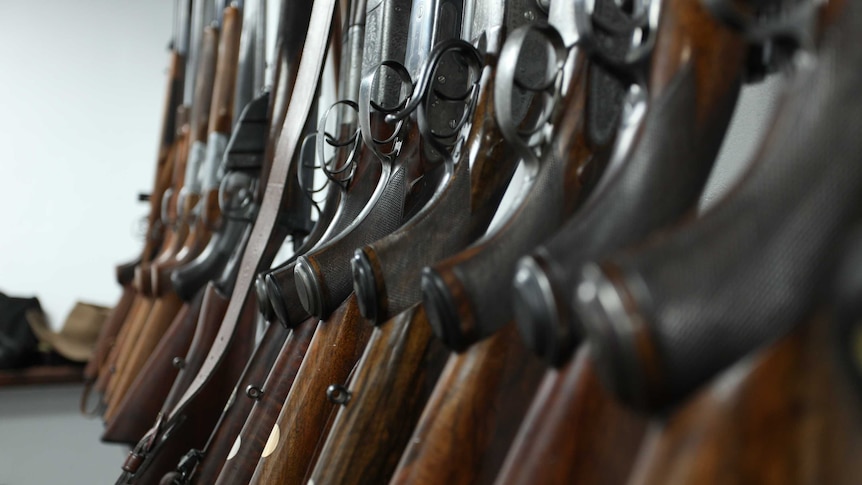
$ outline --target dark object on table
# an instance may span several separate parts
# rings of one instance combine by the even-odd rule
[[[11,297],[0,292],[0,369],[9,369],[25,367],[38,362],[38,341],[27,322],[26,315],[27,310],[42,311],[38,299],[34,297],[30,298]]]

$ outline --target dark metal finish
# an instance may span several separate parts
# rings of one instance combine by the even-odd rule
[[[326,393],[327,399],[334,404],[345,406],[349,403],[352,395],[350,391],[344,386],[339,384],[332,384],[327,388]]]
[[[264,392],[260,387],[252,385],[248,385],[245,391],[246,396],[256,401],[261,399],[264,393]]]

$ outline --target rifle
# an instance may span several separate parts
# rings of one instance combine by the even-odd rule
[[[525,59],[534,64],[521,65],[539,75],[522,84],[548,90],[559,90],[560,69],[567,69],[565,96],[554,114],[542,109],[542,116],[518,120],[507,103],[516,83],[513,70],[499,69],[495,85],[496,112],[501,131],[512,148],[523,158],[529,175],[517,203],[501,226],[462,253],[423,270],[423,299],[433,331],[451,348],[464,353],[451,357],[424,411],[394,474],[393,483],[454,481],[458,483],[487,483],[493,480],[539,380],[543,368],[518,341],[511,320],[511,309],[502,301],[491,302],[489,293],[501,285],[489,277],[511,272],[520,253],[553,230],[567,214],[574,210],[610,157],[626,82],[600,71],[600,57],[588,48],[568,52],[562,38],[547,26],[536,24],[510,33],[500,55],[500,65],[514,66]],[[610,2],[596,4],[597,15],[605,15],[604,22],[628,27],[615,29],[602,43],[626,53],[633,28],[639,28],[638,21],[622,22],[628,14]],[[518,139],[517,132],[537,135],[548,121],[555,127],[552,141]],[[546,77],[547,65],[558,67],[550,79]],[[443,444],[454,441],[467,443],[454,449]],[[550,52],[553,59],[542,58],[541,52]],[[488,338],[464,350],[477,339]]]
[[[266,93],[249,102],[238,118],[237,125],[227,146],[224,167],[226,173],[220,188],[222,209],[217,209],[223,222],[213,236],[208,247],[191,266],[178,269],[172,277],[176,288],[181,289],[178,293],[195,292],[186,315],[176,317],[130,387],[130,391],[118,407],[117,418],[107,428],[103,438],[110,441],[131,439],[133,443],[144,434],[157,415],[181,369],[188,369],[190,374],[196,373],[193,353],[191,366],[184,359],[194,338],[206,291],[197,288],[209,279],[214,272],[225,267],[231,252],[250,228],[255,208],[247,196],[254,191],[262,161],[266,134],[268,102],[269,97]],[[209,304],[207,314],[210,319],[217,315],[218,322],[208,325],[217,327],[223,317],[226,301],[221,312],[213,311],[212,302],[219,293],[213,293],[217,287],[225,294],[236,274],[234,268],[224,270],[225,275],[213,286],[206,298]],[[246,4],[243,14],[249,21],[244,23],[243,36],[248,36],[263,25],[262,19],[253,19],[257,13],[254,2]],[[239,64],[244,67],[240,71],[259,72],[263,70],[262,52],[243,55]],[[245,94],[237,86],[237,99],[248,96],[251,90],[244,88]],[[208,339],[198,336],[197,346]],[[123,417],[128,413],[134,413],[128,418]]]
[[[187,255],[196,252],[195,247],[206,243],[209,239],[208,231],[199,230],[195,235],[193,223],[188,219],[200,196],[201,187],[193,180],[198,172],[203,172],[208,179],[203,186],[208,198],[214,193],[217,199],[216,172],[222,158],[233,118],[234,91],[237,73],[241,24],[240,11],[234,7],[228,7],[223,10],[218,27],[219,40],[217,57],[213,66],[201,64],[199,75],[206,76],[213,70],[213,79],[211,83],[198,77],[198,85],[212,86],[211,92],[206,88],[195,93],[211,99],[201,107],[194,105],[192,113],[193,143],[189,153],[188,170],[185,177],[187,182],[180,193],[183,204],[184,224],[193,228],[186,239],[187,244],[173,255],[173,259],[154,263],[151,267],[153,287],[153,295],[158,298],[129,355],[106,413],[106,420],[110,421],[115,415],[117,407],[134,379],[173,320],[182,303],[177,294],[163,292],[167,273],[184,261]],[[208,137],[205,160],[194,160],[200,157],[202,135]],[[197,119],[206,118],[208,134],[199,132]],[[204,118],[202,108],[209,108],[210,114]],[[196,167],[199,162],[204,165]]]
[[[473,88],[474,99],[466,98],[470,115],[469,131],[463,147],[454,146],[454,156],[443,158],[451,173],[442,179],[438,195],[403,227],[388,237],[357,251],[353,261],[355,289],[364,315],[380,321],[396,310],[399,314],[376,327],[346,392],[351,399],[340,409],[311,476],[315,483],[348,483],[354,480],[381,483],[388,480],[449,354],[431,332],[423,306],[415,303],[420,299],[418,273],[428,259],[453,253],[485,231],[517,164],[517,157],[501,142],[493,111],[493,72],[504,32],[526,22],[531,11],[518,4],[480,12],[474,17],[465,14],[462,35],[485,50],[480,54],[465,42],[447,42],[430,54],[420,79],[437,79],[443,66],[435,64],[448,52],[464,52],[467,68],[478,70]],[[374,447],[361,446],[370,438],[376,443]],[[413,301],[413,305],[402,312],[402,304]],[[372,265],[360,262],[380,262],[386,270],[377,264]],[[452,132],[451,126],[436,133]],[[426,140],[440,138],[428,133]],[[477,11],[466,4],[465,11]],[[440,10],[439,16],[445,19],[445,11]]]
[[[195,68],[191,76],[187,76],[184,95],[184,105],[189,113],[181,128],[182,142],[174,169],[174,189],[168,198],[162,202],[170,223],[166,241],[162,248],[162,252],[148,264],[143,264],[135,268],[135,285],[141,294],[148,297],[158,296],[153,290],[159,288],[154,284],[153,275],[158,273],[158,267],[163,264],[171,264],[185,249],[189,235],[191,212],[200,195],[196,189],[189,191],[198,185],[197,179],[206,142],[208,124],[213,92],[218,44],[218,28],[207,24],[220,25],[222,10],[216,5],[224,2],[207,2],[199,0],[194,4],[191,34],[195,36],[190,45],[192,55],[189,60]],[[207,34],[208,29],[214,33]]]
[[[371,179],[373,189],[366,206],[342,232],[311,253],[301,257],[295,267],[298,272],[304,258],[324,255],[340,257],[342,261],[340,268],[331,267],[328,275],[339,281],[350,279],[347,263],[355,245],[384,234],[401,223],[402,214],[412,206],[408,191],[409,183],[422,173],[417,160],[400,158],[417,151],[418,138],[413,130],[405,136],[402,122],[381,139],[371,132],[371,117],[370,106],[372,102],[384,109],[397,105],[401,83],[406,76],[404,72],[388,77],[382,74],[379,86],[374,86],[380,60],[396,65],[396,59],[405,57],[404,28],[408,23],[410,9],[407,2],[386,0],[367,5],[365,9],[366,31],[375,36],[364,40],[365,47],[362,59],[363,80],[359,92],[359,122],[366,146],[360,151],[355,174],[367,169],[372,177],[353,180],[353,187],[365,190],[358,182]],[[351,296],[326,320],[318,324],[304,359],[271,433],[272,446],[265,449],[252,479],[254,483],[276,479],[301,480],[307,472],[319,441],[331,422],[334,407],[330,405],[308,407],[307,403],[323,397],[328,383],[344,382],[363,351],[371,329],[354,323],[360,317],[355,298]],[[397,140],[403,140],[402,154],[397,158],[387,152]],[[304,424],[301,428],[286,425],[294,421],[295,416],[300,416]],[[417,205],[428,199],[420,196],[411,201]],[[275,457],[288,452],[290,459],[279,460]],[[382,119],[373,124],[375,128],[380,128]],[[345,199],[353,195],[351,190],[344,194]],[[301,285],[301,279],[296,279],[297,290]]]
[[[823,483],[854,484],[860,473],[858,457],[862,447],[862,416],[859,412],[859,353],[853,338],[858,331],[859,301],[860,235],[857,222],[846,244],[839,244],[840,269],[827,286],[828,295],[818,291],[818,308],[787,335],[771,346],[758,351],[725,370],[674,412],[654,425],[639,459],[633,484],[717,483],[755,483],[770,484]]]
[[[862,106],[849,102],[862,57],[843,52],[852,43],[849,32],[861,18],[859,9],[848,2],[836,2],[830,9],[843,5],[841,19],[826,27],[816,69],[801,69],[776,117],[766,142],[743,180],[726,198],[696,221],[666,233],[635,251],[624,252],[585,267],[575,308],[594,353],[599,374],[616,396],[639,408],[654,410],[671,406],[708,379],[744,355],[785,335],[813,310],[821,283],[834,266],[832,249],[856,215],[862,171],[848,161],[858,142],[849,121],[857,119]],[[781,26],[780,45],[810,45],[817,36],[805,30],[806,24],[815,24],[811,3],[787,5],[773,17],[745,25],[748,32]],[[831,160],[828,164],[811,160]]]
[[[244,389],[255,388],[254,399],[239,398],[228,407],[208,443],[199,466],[194,475],[196,480],[211,482],[219,475],[219,482],[235,483],[248,481],[264,444],[265,433],[252,431],[259,428],[269,431],[293,381],[317,324],[316,320],[309,319],[301,325],[295,327],[282,348],[275,362],[260,360],[256,366],[247,368],[246,375],[237,386],[238,395],[242,395]],[[339,222],[333,220],[336,216],[358,212],[354,209],[358,198],[349,196],[356,180],[346,180],[333,177],[348,169],[342,168],[346,160],[348,168],[351,161],[340,158],[332,172],[324,168],[336,187],[344,190],[330,190],[327,196],[328,201],[313,231],[296,251],[299,254],[323,240]],[[354,10],[349,16],[345,30],[343,51],[355,59],[362,42],[362,25],[364,21],[364,4],[357,2],[350,6]],[[350,73],[360,62],[345,57],[341,59],[343,76],[338,90],[342,93],[349,93],[357,76]],[[325,133],[325,118],[322,122],[317,140],[335,140]],[[353,132],[348,127],[348,116],[342,117],[342,133]],[[335,141],[334,146],[349,146],[353,135],[346,143]],[[303,145],[302,159],[312,152],[305,150],[310,144]],[[185,470],[178,469],[181,475],[190,476],[188,465]],[[304,161],[302,166],[313,166],[313,161],[308,163]],[[261,372],[267,378],[262,386]],[[343,101],[337,104],[349,104],[353,101]],[[348,187],[342,187],[341,182],[347,182]],[[339,51],[333,48],[333,55]],[[223,464],[225,472],[220,473]]]
[[[184,422],[186,429],[194,429],[193,421],[197,418],[192,412],[197,407],[201,412],[223,403],[228,399],[204,395],[204,391],[218,391],[218,382],[230,379],[228,366],[223,364],[231,358],[242,359],[242,348],[247,346],[243,341],[248,329],[239,324],[239,313],[249,300],[253,272],[263,265],[268,265],[289,228],[277,227],[278,211],[286,199],[285,182],[289,171],[295,172],[295,165],[291,162],[307,117],[322,68],[324,49],[328,41],[334,3],[318,0],[312,7],[307,35],[298,68],[295,85],[276,151],[278,163],[272,165],[263,198],[260,212],[252,230],[252,236],[242,258],[242,268],[223,322],[206,361],[189,388],[170,412],[160,417],[154,426],[130,453],[123,468],[124,472],[118,482],[123,483],[140,478],[147,470],[153,476],[161,477],[179,458],[169,453],[159,452],[170,440],[178,435],[177,423]],[[183,443],[186,449],[203,445],[192,443]],[[178,440],[174,439],[170,446],[177,449]]]
[[[229,162],[231,170],[260,170],[259,181],[238,179],[234,193],[247,195],[257,187],[261,187],[268,174],[273,154],[273,139],[279,136],[281,127],[267,120],[284,120],[289,101],[285,97],[285,85],[293,80],[289,70],[296,70],[295,60],[304,40],[300,32],[293,32],[309,14],[308,10],[297,9],[288,2],[283,4],[280,14],[279,42],[287,46],[280,49],[280,64],[287,66],[276,74],[276,90],[284,95],[280,98],[274,98],[268,94],[260,97],[246,110],[250,123],[245,131],[241,129],[236,132],[234,152],[230,154]],[[220,276],[206,287],[204,299],[204,311],[197,325],[189,351],[180,361],[183,368],[161,408],[166,414],[175,406],[194,380],[204,363],[223,322],[241,269],[241,259],[251,236],[252,224],[256,219],[259,209],[259,203],[244,198],[229,211],[235,214],[227,220],[225,236],[220,247],[232,252]],[[172,275],[178,283],[193,285],[196,281],[204,279],[209,270],[207,264],[199,268],[187,268]],[[301,222],[302,214],[309,214],[308,204],[297,204],[289,210],[292,231],[299,237],[307,223]],[[242,328],[252,325],[253,313],[248,307],[254,303],[245,303],[242,312]]]
[[[132,284],[135,267],[152,259],[162,242],[164,236],[160,203],[171,182],[170,174],[173,170],[173,154],[176,149],[177,110],[180,103],[180,94],[185,78],[185,64],[188,47],[188,35],[191,3],[187,0],[175,0],[174,28],[170,46],[170,57],[168,65],[168,80],[162,118],[162,128],[156,160],[156,167],[153,188],[151,194],[140,194],[139,199],[150,203],[144,246],[140,255],[131,261],[116,266],[116,279],[124,289],[119,301],[100,331],[93,358],[89,361],[84,373],[86,385],[81,404],[84,411],[91,386],[102,370],[123,323],[131,309],[135,294]]]
[[[123,382],[128,380],[126,364],[138,342],[142,331],[149,322],[171,321],[180,307],[180,300],[174,294],[162,299],[152,299],[151,267],[168,261],[179,251],[188,231],[188,227],[184,222],[186,215],[184,211],[180,214],[178,204],[180,189],[184,183],[188,158],[192,153],[189,149],[191,141],[205,136],[209,106],[212,95],[212,86],[218,40],[217,33],[207,26],[207,30],[201,30],[200,37],[201,51],[198,58],[189,59],[189,64],[198,63],[196,77],[187,77],[182,110],[178,115],[181,120],[179,135],[180,139],[179,149],[175,153],[173,180],[173,191],[165,193],[162,202],[164,214],[162,218],[168,228],[161,252],[148,264],[136,266],[134,283],[139,295],[139,308],[135,319],[128,321],[122,330],[123,344],[118,350],[115,362],[111,365],[114,372],[108,383],[104,398],[111,414],[122,394],[113,392]],[[202,15],[210,15],[206,8],[197,8],[193,22],[203,20]],[[191,108],[191,117],[186,115]],[[196,34],[193,28],[192,35]]]
[[[740,32],[727,28],[698,2],[665,2],[654,50],[650,83],[644,87],[649,95],[644,119],[632,137],[632,147],[579,211],[554,238],[520,261],[515,281],[517,324],[529,348],[560,369],[548,372],[498,478],[498,483],[525,483],[537,480],[549,483],[576,481],[619,483],[626,478],[645,427],[646,420],[618,406],[599,385],[591,365],[584,362],[589,351],[580,347],[573,362],[569,362],[580,339],[565,293],[576,291],[570,274],[592,255],[599,255],[643,238],[653,230],[675,220],[695,205],[725,134],[746,68],[754,64],[746,56],[750,50]],[[591,447],[590,460],[579,460],[578,450],[583,446]],[[548,467],[547,456],[557,457]],[[650,207],[649,214],[643,214],[643,207]],[[668,65],[677,70],[668,74]]]

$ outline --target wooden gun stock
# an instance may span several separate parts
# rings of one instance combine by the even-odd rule
[[[561,484],[582,483],[596,485],[622,485],[628,482],[646,428],[647,420],[613,400],[600,384],[589,358],[589,349],[583,347],[561,368],[548,370],[538,389],[495,481],[495,485]]]
[[[273,428],[278,430],[278,442],[261,456],[250,484],[277,483],[300,483],[309,471],[318,452],[318,448],[332,423],[337,408],[335,403],[327,401],[327,388],[332,385],[345,385],[352,370],[363,353],[371,333],[371,326],[363,325],[355,297],[351,296],[325,321],[321,321],[318,325],[296,377]]]
[[[171,54],[168,71],[168,83],[162,117],[162,132],[159,144],[153,189],[149,196],[150,210],[147,221],[147,228],[145,244],[139,259],[143,262],[149,261],[154,256],[161,244],[164,235],[161,218],[161,202],[165,192],[169,187],[171,183],[173,167],[173,154],[177,148],[176,138],[177,126],[177,109],[181,102],[182,89],[185,76],[185,56],[174,50]],[[125,286],[128,282],[129,272],[123,271],[118,266],[118,279],[122,279],[121,284]]]
[[[84,372],[84,376],[85,382],[90,383],[94,382],[101,371],[115,342],[124,321],[131,310],[136,295],[131,285],[126,284],[123,289],[120,299],[113,308],[100,329],[93,355],[86,365]]]
[[[586,101],[586,86],[589,70],[581,55],[576,55],[573,63],[572,82],[558,119],[554,124],[557,128],[556,146],[543,161],[530,164],[530,181],[522,189],[525,193],[518,206],[514,208],[504,224],[467,249],[424,270],[422,276],[423,300],[436,335],[453,349],[460,350],[489,335],[511,319],[512,310],[509,299],[499,297],[506,294],[507,276],[513,273],[517,258],[548,235],[562,223],[564,217],[573,211],[582,189],[581,174],[586,164],[603,164],[607,156],[602,156],[602,146],[593,146],[588,137],[582,114]]]
[[[118,339],[113,358],[109,357],[111,372],[106,377],[105,383],[106,387],[103,395],[105,404],[110,403],[115,389],[118,385],[137,338],[138,338],[150,314],[154,304],[153,300],[148,298],[140,298],[137,306],[130,313],[131,318],[124,326]]]
[[[171,433],[159,442],[159,448],[152,450],[145,467],[139,470],[134,479],[136,483],[148,483],[156,481],[175,468],[177,462],[189,449],[202,449],[227,402],[234,385],[240,377],[243,369],[239,366],[222,365],[215,369],[208,386],[204,387],[194,400],[190,401],[184,409],[184,419],[174,426]],[[225,357],[229,362],[247,362],[253,350],[256,315],[256,303],[251,299],[246,301],[230,346]]]
[[[229,298],[221,293],[214,284],[210,283],[204,291],[202,301],[201,312],[190,343],[187,352],[175,356],[180,358],[180,371],[162,405],[162,411],[166,412],[172,408],[188,387],[202,365],[208,350],[211,347],[227,309]]]
[[[117,342],[118,337],[125,320],[131,311],[136,294],[131,284],[125,284],[120,299],[114,307],[102,326],[97,339],[93,355],[86,365],[83,375],[84,379],[84,389],[80,403],[80,411],[86,415],[96,415],[99,411],[99,402],[93,403],[92,391],[96,388],[96,384],[100,376],[109,374],[107,362],[112,349]]]
[[[374,333],[349,385],[350,403],[339,411],[311,477],[315,483],[385,483],[391,476],[448,357],[448,353],[432,333],[422,304],[412,307],[380,325]],[[463,177],[456,189],[444,194],[448,199],[436,206],[428,206],[432,210],[462,210],[467,217],[462,221],[465,241],[477,238],[487,227],[517,164],[517,157],[502,143],[493,112],[493,71],[496,67],[495,47],[502,41],[492,30],[487,40],[490,46],[481,75],[473,124],[452,179]],[[391,236],[375,244],[380,261],[393,261],[403,266],[396,281],[413,280],[418,291],[418,272],[426,258],[412,259],[417,249],[409,243],[436,234],[434,230],[413,224],[421,215]],[[432,253],[440,254],[457,249],[458,245],[445,245]],[[363,446],[369,439],[375,443],[374,447]],[[388,314],[396,309],[389,305]],[[390,246],[379,246],[387,240]],[[390,281],[388,273],[382,281]],[[453,202],[456,207],[446,207]],[[359,285],[355,285],[359,296]]]
[[[400,460],[390,484],[437,483],[464,484],[488,484],[493,482],[544,371],[542,363],[524,347],[513,324],[508,324],[490,337],[472,346],[462,354],[455,354],[450,357],[441,375]]]
[[[203,193],[187,192],[184,201],[183,213],[189,227],[189,232],[184,245],[172,259],[152,268],[153,295],[160,295],[171,289],[170,273],[175,269],[191,261],[203,251],[212,235],[213,227],[217,224],[219,212],[217,200],[218,196],[217,173],[223,155],[218,148],[228,137],[231,131],[234,115],[233,110],[239,59],[240,37],[242,29],[242,20],[238,7],[228,7],[224,11],[210,95],[209,112],[201,121],[207,123],[207,158],[201,162],[197,176],[201,178]],[[206,205],[196,218],[191,215],[198,204]]]
[[[108,421],[101,440],[109,442],[134,443],[144,434],[155,419],[182,365],[180,360],[175,360],[185,355],[191,342],[196,322],[200,315],[204,292],[200,292],[191,302],[184,305],[128,389],[127,393],[117,406],[114,418]]]
[[[862,22],[862,8],[856,2],[840,2],[842,14],[822,34],[815,68],[800,70],[789,87],[759,154],[738,186],[701,218],[633,251],[621,253],[583,270],[583,284],[602,294],[601,300],[582,293],[575,306],[594,350],[599,374],[621,399],[652,411],[672,405],[739,358],[789,332],[814,308],[818,289],[835,264],[832,250],[857,216],[862,194],[862,165],[856,163],[856,154],[862,147],[853,123],[862,118],[862,104],[854,94],[862,71],[862,55],[856,50],[848,51]]]
[[[317,90],[331,30],[334,8],[334,0],[316,0],[312,5],[302,2],[290,2],[299,11],[307,10],[310,16],[306,30],[304,21],[308,18],[298,14],[291,18],[291,24],[307,31],[297,72],[295,87],[278,143],[277,163],[273,163],[262,199],[260,212],[252,229],[250,241],[241,258],[241,269],[224,319],[203,366],[178,402],[164,417],[164,421],[158,421],[130,453],[123,466],[123,472],[118,481],[122,483],[138,480],[156,480],[173,468],[179,458],[178,454],[193,448],[199,449],[203,443],[177,432],[176,427],[185,422],[186,430],[211,429],[219,415],[209,416],[215,406],[218,412],[228,398],[231,388],[223,389],[225,382],[235,383],[238,376],[229,364],[230,360],[246,362],[250,353],[255,320],[245,321],[242,315],[248,313],[254,314],[255,302],[250,293],[255,273],[264,267],[268,267],[289,230],[278,225],[278,214],[289,194],[285,182],[291,174],[297,174],[294,161],[300,139],[313,105],[314,94]],[[176,439],[181,434],[184,439]]]
[[[317,323],[316,319],[309,319],[292,330],[273,363],[266,369],[265,380],[260,393],[253,401],[249,400],[249,410],[243,414],[233,413],[230,421],[221,425],[229,427],[227,432],[222,432],[220,437],[212,439],[207,448],[207,454],[197,475],[199,483],[222,483],[226,484],[247,483],[250,479],[280,409],[294,381],[307,350]]]
[[[168,202],[167,210],[170,221],[163,221],[169,228],[161,253],[148,264],[143,264],[136,269],[135,282],[138,291],[147,296],[153,296],[153,268],[171,262],[182,249],[188,235],[188,210],[199,198],[201,194],[189,192],[184,207],[179,207],[179,196],[184,185],[193,181],[186,181],[187,163],[198,164],[198,159],[192,159],[192,148],[197,143],[205,143],[209,111],[211,103],[219,38],[218,30],[208,26],[204,31],[202,43],[203,47],[198,62],[192,106],[185,108],[191,111],[187,116],[177,116],[185,121],[180,126],[181,142],[175,156],[173,179],[174,190]]]
[[[653,427],[629,482],[635,485],[719,484],[728,485],[755,483],[764,485],[843,484],[857,483],[862,469],[858,458],[862,452],[862,420],[854,390],[835,357],[834,326],[825,312],[805,323],[777,343],[729,368],[664,421]]]
[[[324,212],[327,218],[321,222],[329,221],[328,225],[316,226],[313,236],[309,241],[310,246],[297,252],[298,256],[318,245],[314,243],[329,241],[338,236],[353,223],[371,199],[381,176],[381,166],[377,160],[373,160],[371,153],[363,152],[358,161],[352,162],[344,159],[344,162],[357,164],[356,171],[343,192],[333,188],[328,195]],[[293,259],[263,275],[265,295],[270,302],[276,316],[281,324],[290,327],[294,326],[310,316],[309,312],[302,305],[294,273],[298,258]],[[317,226],[323,231],[318,233]]]
[[[194,472],[195,480],[199,483],[214,483],[220,469],[255,400],[262,396],[264,381],[289,336],[290,331],[278,325],[269,325],[264,332],[259,343],[247,363],[218,421],[212,429],[205,446],[201,449],[203,456],[201,463]]]
[[[581,268],[585,262],[640,241],[653,231],[673,223],[695,207],[720,148],[732,115],[745,72],[748,47],[742,34],[723,25],[698,2],[666,1],[652,58],[652,69],[645,114],[624,157],[582,207],[553,238],[520,261],[514,281],[517,322],[528,346],[551,363],[559,365],[570,357],[581,338],[571,307]]]
[[[117,408],[125,396],[132,382],[138,375],[141,369],[183,306],[182,302],[177,295],[172,293],[157,299],[146,321],[136,339],[134,347],[129,349],[129,355],[122,370],[105,414],[105,420],[111,422],[116,415]]]
[[[445,365],[450,352],[432,335],[423,306],[418,304],[375,329],[351,379],[348,391],[351,399],[339,410],[310,478],[315,483],[359,484],[364,483],[386,483],[391,476],[425,405]]]

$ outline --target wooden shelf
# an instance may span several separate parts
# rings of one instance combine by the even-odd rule
[[[75,366],[68,365],[64,366],[41,366],[12,370],[0,370],[0,388],[5,387],[60,384],[67,383],[78,383],[83,381],[83,366]]]

